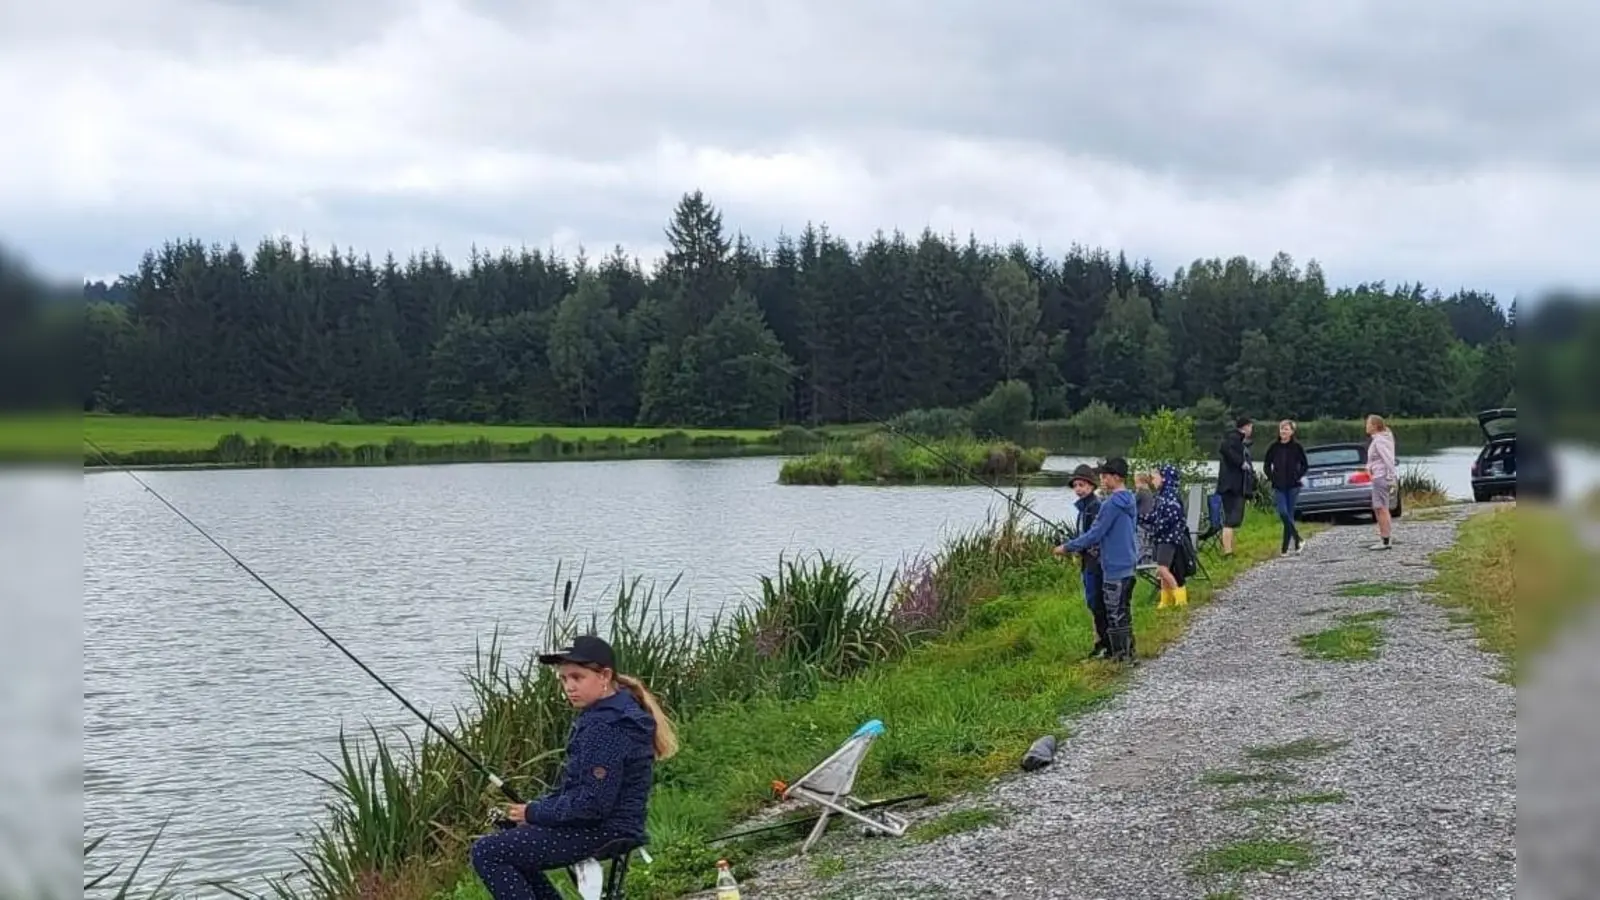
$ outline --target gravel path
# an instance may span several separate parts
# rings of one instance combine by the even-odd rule
[[[773,864],[744,891],[748,897],[844,898],[976,897],[1192,900],[1203,898],[1429,898],[1512,898],[1516,882],[1516,694],[1496,679],[1500,664],[1477,648],[1470,631],[1406,586],[1431,578],[1428,556],[1452,543],[1455,526],[1473,510],[1456,506],[1439,516],[1409,516],[1396,524],[1394,549],[1373,553],[1371,526],[1333,528],[1310,539],[1302,555],[1275,560],[1241,576],[1218,600],[1197,614],[1186,637],[1162,656],[1139,667],[1128,691],[1075,723],[1050,769],[1008,779],[960,804],[1000,810],[1004,822],[927,843],[863,839],[840,826],[809,860]],[[1309,659],[1295,646],[1295,636],[1351,624],[1344,616],[1363,613],[1384,638],[1375,658],[1362,661]],[[1342,596],[1354,583],[1401,585],[1377,596]],[[817,859],[843,853],[839,874],[819,878]],[[1261,855],[1270,871],[1247,871],[1246,858]],[[1217,852],[1207,873],[1195,871],[1207,851]]]

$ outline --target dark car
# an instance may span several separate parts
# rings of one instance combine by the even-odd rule
[[[1471,468],[1471,481],[1474,498],[1477,502],[1485,502],[1504,495],[1515,496],[1517,483],[1516,408],[1499,408],[1479,412],[1478,419],[1486,440]]]
[[[1308,468],[1296,505],[1297,515],[1307,516],[1370,515],[1372,511],[1371,476],[1367,469],[1367,444],[1362,442],[1317,445],[1306,449]],[[1403,514],[1402,500],[1397,486],[1390,492],[1391,516],[1398,518]]]

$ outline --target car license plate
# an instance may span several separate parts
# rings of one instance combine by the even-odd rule
[[[1311,482],[1312,486],[1318,488],[1333,487],[1342,484],[1344,479],[1337,477],[1327,477],[1325,478],[1314,478]]]

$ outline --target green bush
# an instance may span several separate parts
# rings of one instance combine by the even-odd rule
[[[1000,383],[986,396],[972,405],[970,415],[970,426],[974,434],[981,438],[1003,438],[1008,440],[1019,441],[1023,439],[1024,431],[1033,411],[1033,391],[1025,381],[1016,380]]]
[[[970,411],[948,408],[912,409],[896,417],[888,423],[891,429],[900,434],[909,434],[934,439],[946,439],[970,436],[972,431]]]

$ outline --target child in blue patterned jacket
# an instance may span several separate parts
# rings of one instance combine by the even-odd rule
[[[1149,476],[1155,499],[1148,513],[1140,516],[1140,523],[1154,549],[1153,553],[1161,583],[1159,609],[1187,605],[1186,575],[1188,531],[1180,495],[1181,476],[1176,466],[1164,463]]]

